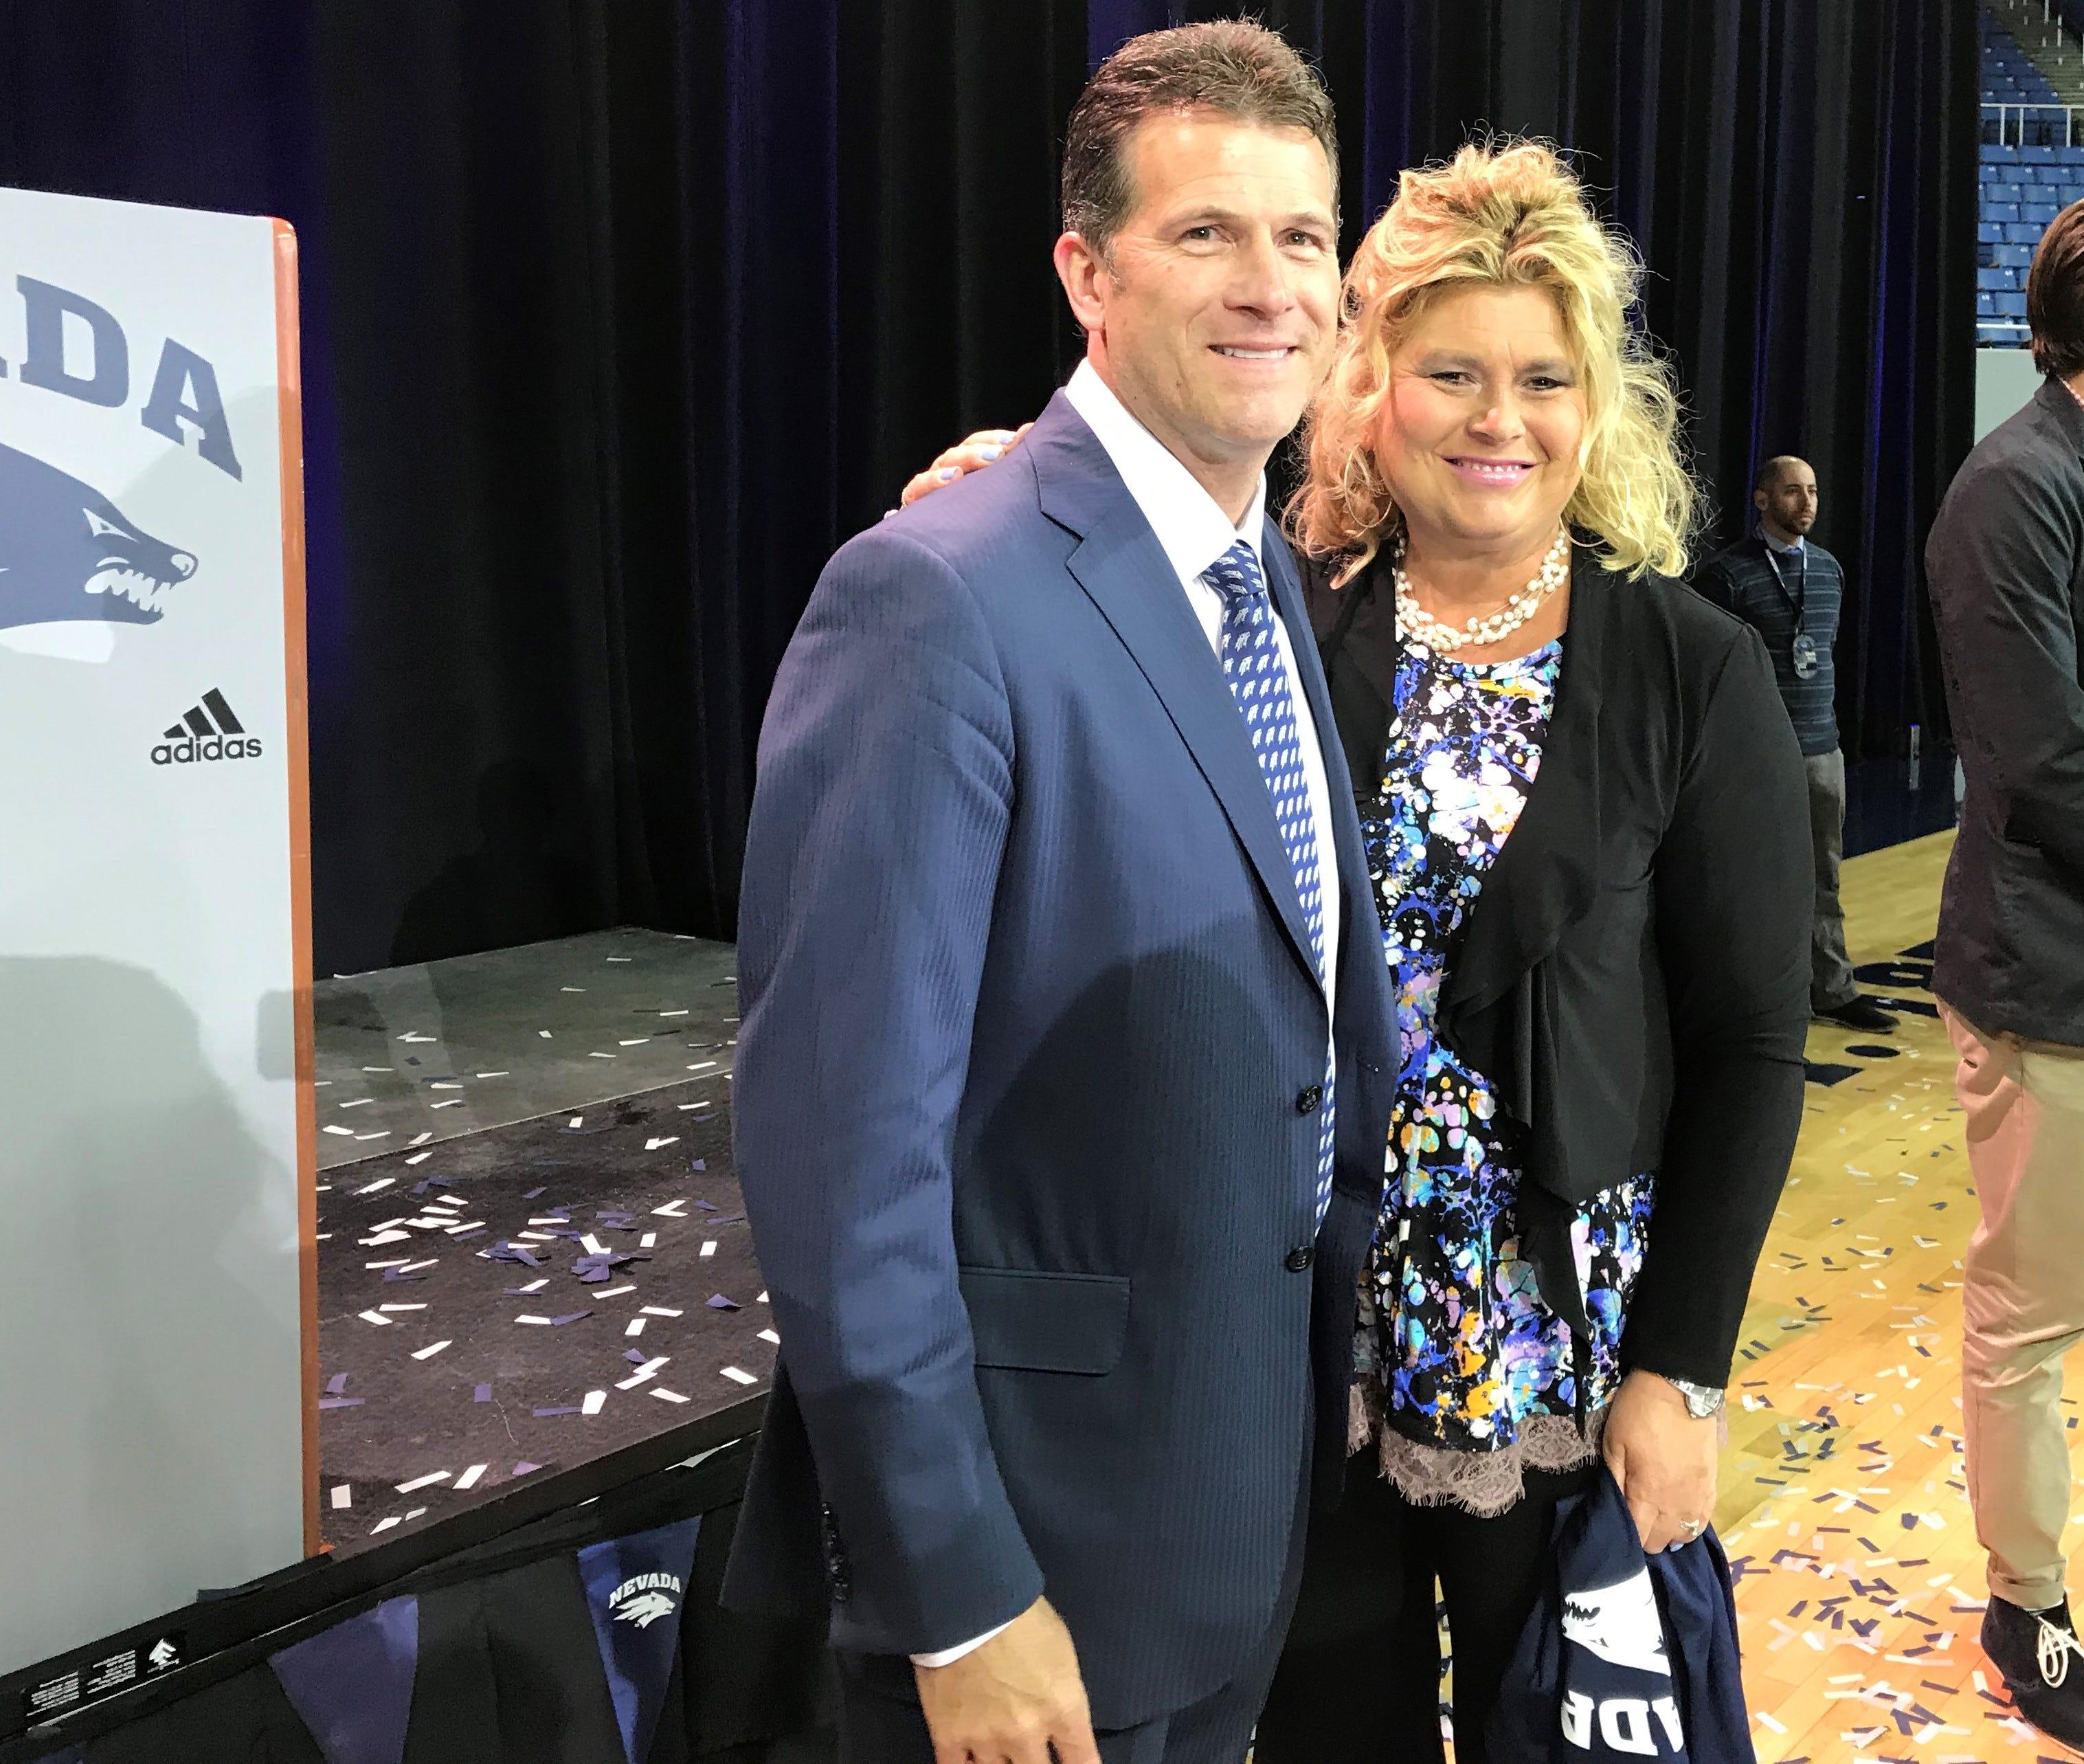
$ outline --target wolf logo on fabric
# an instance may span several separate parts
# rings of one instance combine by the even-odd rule
[[[95,488],[39,459],[0,444],[0,629],[70,621],[151,624],[159,621],[173,587],[194,575],[197,559],[144,532]]]
[[[641,1630],[661,1619],[675,1616],[684,1590],[680,1578],[667,1572],[642,1575],[621,1583],[610,1597],[610,1608],[615,1622],[631,1624]]]
[[[1569,1592],[1565,1598],[1561,1624],[1565,1638],[1612,1665],[1671,1676],[1663,1622],[1647,1567],[1630,1579],[1608,1587]]]

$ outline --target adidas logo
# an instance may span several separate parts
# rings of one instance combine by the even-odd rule
[[[641,1575],[622,1582],[610,1597],[609,1605],[614,1621],[630,1623],[642,1630],[659,1620],[675,1615],[684,1589],[679,1576],[661,1572]]]
[[[148,1669],[155,1673],[168,1671],[180,1663],[180,1651],[176,1642],[170,1637],[160,1640],[146,1655]]]
[[[220,690],[213,688],[175,724],[165,729],[163,740],[151,748],[152,764],[163,765],[260,757],[263,746],[258,737],[249,736]]]

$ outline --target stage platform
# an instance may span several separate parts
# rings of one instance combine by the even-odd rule
[[[599,1459],[684,1422],[743,1406],[768,1388],[776,1345],[731,1165],[728,1082],[737,1025],[733,955],[728,946],[627,929],[321,983],[318,989],[321,1517],[327,1546],[342,1556],[497,1498],[518,1478]]]

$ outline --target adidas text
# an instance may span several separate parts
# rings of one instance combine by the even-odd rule
[[[155,765],[180,765],[222,760],[236,760],[262,757],[263,744],[256,737],[244,736],[227,738],[214,737],[200,742],[192,737],[172,743],[163,742],[155,745],[150,753]]]

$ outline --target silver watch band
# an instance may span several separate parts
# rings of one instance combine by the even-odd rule
[[[1709,1418],[1719,1414],[1725,1406],[1726,1393],[1722,1389],[1678,1379],[1667,1380],[1682,1396],[1690,1415],[1697,1419]]]

